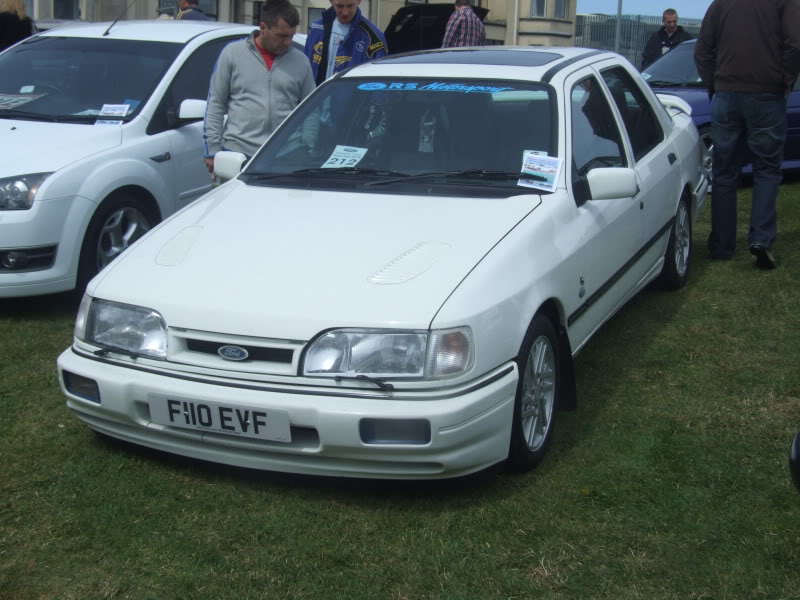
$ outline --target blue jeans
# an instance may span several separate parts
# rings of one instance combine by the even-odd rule
[[[753,178],[752,203],[748,243],[770,248],[775,240],[777,227],[776,204],[779,185],[782,179],[781,167],[786,129],[786,99],[783,94],[736,92],[717,92],[713,98],[711,135],[713,140],[712,230],[709,240],[709,249],[713,257],[727,258],[733,255],[736,243],[737,207],[736,189],[747,148],[753,156]]]

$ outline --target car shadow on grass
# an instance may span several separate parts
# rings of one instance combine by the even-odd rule
[[[412,502],[423,497],[426,503],[435,497],[450,504],[456,497],[463,497],[469,492],[465,499],[474,504],[476,500],[496,500],[498,491],[507,486],[495,485],[503,479],[497,476],[502,472],[502,465],[497,465],[472,474],[456,478],[435,480],[394,480],[295,474],[238,467],[178,455],[130,443],[97,433],[96,443],[101,451],[123,452],[158,464],[166,469],[175,470],[188,477],[226,485],[245,485],[255,488],[283,489],[287,491],[305,491],[312,495],[320,493],[332,494],[344,501],[356,501],[360,498],[377,499],[390,498]]]
[[[82,298],[74,292],[64,292],[66,293],[17,298],[0,298],[0,320],[8,318],[15,319],[22,318],[35,321],[44,321],[56,318],[75,318]]]

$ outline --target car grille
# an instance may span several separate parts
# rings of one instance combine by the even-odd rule
[[[170,362],[231,371],[266,374],[287,375],[297,375],[299,356],[305,343],[295,341],[258,338],[171,328],[169,333],[168,358]],[[218,351],[225,346],[232,346],[247,353],[247,357],[241,360],[234,360],[223,358]]]
[[[259,361],[291,364],[293,356],[293,350],[285,348],[263,347],[244,344],[224,344],[217,342],[205,340],[191,339],[187,339],[187,350],[191,352],[196,352],[219,356],[219,349],[227,345],[235,345],[247,351],[249,356],[240,362]]]

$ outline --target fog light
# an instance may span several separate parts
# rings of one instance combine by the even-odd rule
[[[425,419],[383,419],[365,418],[360,421],[360,434],[362,442],[366,444],[391,444],[424,445],[431,442],[431,429],[430,422]]]
[[[74,395],[99,404],[101,403],[99,391],[96,381],[67,371],[63,371],[63,377],[65,386],[68,392]]]
[[[24,254],[20,252],[13,252],[7,252],[3,257],[2,263],[5,268],[13,270],[14,269],[24,269],[28,264],[28,257]]]
[[[57,247],[54,245],[30,248],[18,248],[14,249],[0,250],[0,272],[17,272],[41,270],[47,269],[52,267],[55,260]]]

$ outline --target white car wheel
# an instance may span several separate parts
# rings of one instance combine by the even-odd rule
[[[138,207],[130,206],[124,206],[114,211],[104,222],[97,240],[96,255],[96,262],[98,272],[109,264],[134,242],[144,235],[151,227],[149,220]]]
[[[520,376],[516,395],[508,462],[511,469],[518,471],[526,471],[535,467],[545,455],[552,435],[554,419],[558,404],[560,366],[559,359],[558,341],[552,322],[545,316],[538,313],[532,322],[522,346],[518,361]]]
[[[106,200],[98,209],[90,222],[84,237],[80,258],[78,278],[78,290],[82,290],[92,277],[118,257],[121,253],[150,230],[157,220],[141,201],[128,195],[120,194]]]
[[[664,258],[664,265],[657,282],[660,288],[671,290],[680,289],[687,284],[692,252],[692,227],[687,198],[683,196],[679,202]]]

